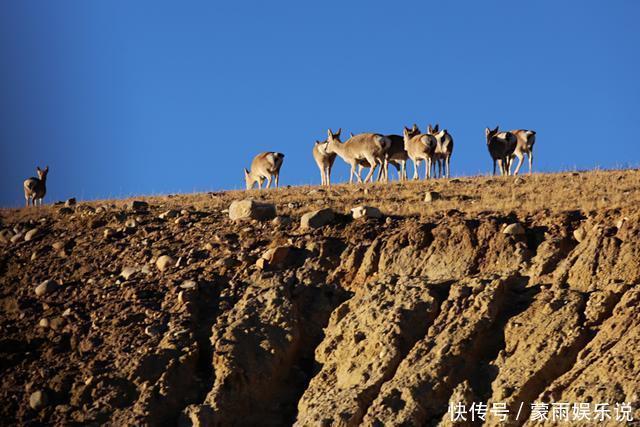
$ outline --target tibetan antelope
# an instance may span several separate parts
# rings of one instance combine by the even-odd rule
[[[488,149],[493,161],[493,175],[495,175],[496,169],[496,163],[497,161],[502,175],[508,175],[510,168],[510,161],[517,144],[517,139],[515,135],[509,131],[503,132],[499,132],[499,126],[496,126],[496,128],[492,130],[488,128],[485,129],[486,140]]]
[[[42,206],[42,202],[46,192],[46,180],[49,169],[47,165],[44,169],[37,168],[37,173],[38,177],[31,177],[25,180],[23,185],[26,202],[27,208],[30,204],[34,206],[38,205]]]
[[[433,163],[433,172],[436,177],[446,176],[446,178],[450,178],[450,160],[454,146],[452,137],[446,129],[439,130],[439,126],[437,123],[434,128],[429,124],[427,133],[433,135],[436,139],[437,144],[435,152],[435,163]],[[438,170],[437,175],[435,170],[437,165]]]
[[[265,188],[270,188],[272,176],[275,178],[275,186],[278,187],[280,169],[282,165],[284,157],[284,154],[276,152],[264,152],[255,156],[251,164],[251,172],[244,168],[245,181],[247,190],[252,189],[255,183],[258,182],[258,189],[260,189],[265,179],[267,180],[267,184]]]
[[[431,174],[430,170],[434,156],[437,143],[434,136],[430,134],[418,134],[410,137],[410,129],[404,127],[403,132],[404,142],[404,146],[409,158],[411,159],[414,165],[414,170],[413,179],[415,180],[419,178],[418,170],[419,162],[423,160],[425,161],[425,179],[430,178]]]
[[[391,134],[386,136],[389,138],[391,144],[388,153],[388,163],[394,166],[398,173],[399,181],[407,180],[406,164],[408,159],[408,154],[404,147],[404,137],[400,135]],[[420,131],[416,124],[413,124],[413,126],[409,133],[411,137],[420,133]],[[361,172],[364,167],[370,167],[366,161],[359,161],[359,166],[358,175],[361,175]],[[377,180],[380,181],[382,170],[380,168],[378,175]],[[352,132],[350,137],[353,137]]]
[[[518,174],[523,162],[524,156],[527,155],[529,164],[529,174],[532,174],[533,152],[533,148],[535,141],[536,132],[534,131],[520,129],[509,131],[517,137],[517,144],[514,152],[511,157],[509,164],[509,169],[510,169],[513,158],[517,157],[519,161],[513,174],[516,175]]]
[[[336,157],[336,153],[326,153],[326,140],[324,141],[316,141],[314,145],[312,153],[317,165],[320,170],[321,176],[321,181],[323,186],[330,186],[330,180],[331,170],[334,163]]]
[[[335,134],[328,128],[328,136],[326,144],[326,152],[330,154],[335,153],[351,166],[350,177],[349,183],[352,183],[354,175],[359,182],[363,182],[362,178],[356,173],[356,168],[360,161],[365,160],[371,168],[364,180],[365,183],[371,179],[376,167],[379,166],[386,169],[387,163],[387,154],[390,144],[389,139],[383,135],[371,133],[366,133],[355,135],[343,143],[340,140],[341,128]],[[387,172],[383,170],[384,179],[388,180]]]

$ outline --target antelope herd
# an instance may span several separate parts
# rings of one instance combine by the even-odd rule
[[[419,179],[419,163],[424,162],[425,168],[424,179],[450,177],[450,162],[454,147],[453,136],[445,129],[440,130],[438,123],[434,126],[429,125],[426,132],[422,133],[415,123],[411,128],[404,127],[402,135],[385,135],[374,133],[351,134],[347,141],[341,142],[341,128],[336,132],[328,129],[326,140],[314,142],[312,153],[321,174],[321,182],[323,186],[331,186],[331,172],[336,156],[342,158],[350,167],[350,183],[356,178],[359,183],[372,181],[375,169],[379,168],[377,180],[388,181],[388,166],[392,165],[397,169],[399,181],[408,180],[407,163],[410,158],[413,164],[413,180]],[[500,131],[498,126],[494,129],[485,128],[486,144],[493,162],[493,176],[498,165],[501,175],[512,175],[511,168],[513,159],[518,158],[518,163],[513,174],[517,176],[526,155],[529,165],[529,173],[532,173],[533,161],[533,150],[536,132],[529,130]],[[270,188],[273,179],[277,188],[279,184],[279,176],[285,155],[278,152],[264,152],[255,156],[251,164],[251,170],[244,169],[246,189],[252,189],[257,183],[260,190],[266,179],[266,188]],[[40,206],[46,193],[48,166],[43,169],[37,168],[38,177],[31,177],[24,181],[24,194],[27,205]],[[362,170],[369,167],[369,171],[363,181]]]
[[[366,183],[372,180],[376,168],[379,168],[377,180],[388,181],[388,165],[393,165],[398,172],[399,181],[407,180],[407,160],[411,160],[413,164],[413,180],[419,179],[419,163],[424,162],[425,168],[424,179],[450,177],[450,163],[454,145],[453,136],[445,129],[440,130],[439,125],[428,126],[426,133],[422,133],[415,123],[411,128],[404,127],[402,136],[393,134],[385,135],[374,133],[351,134],[347,141],[341,142],[341,129],[335,132],[328,128],[327,137],[324,141],[316,140],[312,152],[321,175],[322,186],[331,186],[331,171],[337,155],[350,166],[349,183],[353,183],[354,177],[361,183]],[[492,130],[486,127],[485,132],[487,148],[493,161],[493,176],[496,172],[497,164],[501,175],[512,175],[511,169],[513,159],[518,158],[518,163],[513,174],[518,175],[525,156],[528,157],[530,175],[533,167],[533,150],[536,132],[528,130],[501,131],[498,126]],[[257,181],[259,189],[266,178],[268,189],[273,175],[277,188],[279,173],[284,155],[280,153],[266,152],[258,154],[253,160],[250,172],[245,169],[246,188],[251,189]],[[366,168],[370,169],[363,181],[362,170]]]

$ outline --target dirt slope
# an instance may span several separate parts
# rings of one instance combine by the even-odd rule
[[[335,187],[330,190],[308,187],[257,193],[234,192],[140,198],[147,203],[131,205],[130,201],[107,201],[0,211],[0,392],[2,425],[300,425],[451,425],[448,403],[506,403],[514,426],[528,423],[531,402],[611,403],[629,403],[634,420],[640,420],[640,200],[640,171],[624,171],[542,175],[513,179],[479,177],[424,183]],[[226,210],[231,202],[251,196],[276,204],[276,221],[231,221]],[[326,226],[307,230],[299,227],[302,213],[328,206],[337,214]],[[348,209],[363,204],[381,208],[384,217],[352,220]],[[430,203],[422,201],[426,190],[439,192],[440,198]],[[519,420],[514,419],[522,401],[524,405]],[[486,424],[497,424],[497,418],[488,416]]]

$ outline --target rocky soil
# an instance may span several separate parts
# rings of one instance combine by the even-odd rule
[[[255,425],[450,425],[449,403],[502,402],[509,408],[513,426],[526,424],[531,402],[629,403],[634,420],[640,419],[640,212],[623,204],[588,210],[541,206],[536,210],[479,209],[465,205],[464,182],[437,189],[444,195],[438,202],[423,201],[426,187],[414,185],[419,203],[439,203],[424,214],[396,214],[376,195],[377,187],[339,187],[299,196],[291,190],[261,194],[259,203],[247,202],[230,206],[248,195],[238,192],[57,205],[39,209],[0,211],[0,392],[2,425],[169,425],[192,426]],[[628,191],[637,196],[640,172],[618,172]],[[522,401],[525,407],[518,421],[513,417]],[[378,209],[355,209],[363,202]],[[503,179],[502,186],[519,185]]]

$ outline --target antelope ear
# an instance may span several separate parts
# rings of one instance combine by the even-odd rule
[[[414,123],[412,127],[412,131],[415,132],[418,130],[417,124]]]
[[[341,128],[339,128],[335,135],[338,136],[341,134]]]
[[[498,124],[494,130],[494,132],[498,132],[499,128],[499,126]]]
[[[41,170],[39,166],[36,167],[38,168],[36,168],[38,172],[41,172]]]
[[[436,124],[434,128],[435,133],[436,132],[439,132],[439,124]]]
[[[353,138],[354,136],[353,132],[350,132],[350,137]]]
[[[49,168],[48,164],[45,168],[45,172],[48,172]]]
[[[330,130],[332,129],[328,129],[327,134],[330,139],[333,135],[332,131]]]
[[[244,171],[245,176],[248,176],[249,175],[249,171],[245,168],[243,169]]]
[[[491,130],[487,127],[485,129],[485,135],[488,136],[490,134]]]
[[[433,133],[433,129],[430,123],[428,126],[428,133]]]

